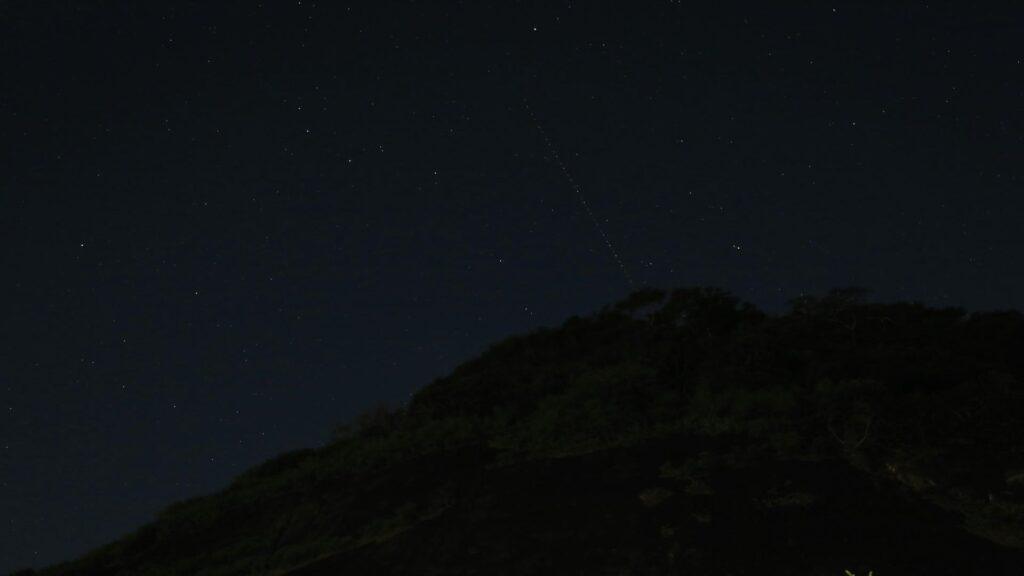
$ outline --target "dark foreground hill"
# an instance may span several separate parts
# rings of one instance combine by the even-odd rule
[[[866,303],[859,290],[835,290],[822,298],[800,298],[786,315],[768,316],[717,289],[680,289],[669,293],[645,290],[590,317],[504,341],[421,390],[406,408],[372,410],[338,432],[328,447],[285,454],[245,473],[223,492],[171,505],[147,526],[76,561],[39,571],[44,575],[263,575],[636,574],[741,575],[752,574],[912,576],[1024,575],[1024,317],[1016,312],[966,313],[906,303]]]

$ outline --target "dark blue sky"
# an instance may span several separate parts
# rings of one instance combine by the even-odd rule
[[[541,134],[546,133],[627,273],[639,286],[720,286],[772,313],[801,293],[820,294],[835,286],[863,286],[878,300],[912,300],[979,311],[1023,307],[1021,158],[1024,123],[1024,47],[1020,9],[909,2],[866,7],[854,2],[755,3],[375,2],[93,2],[0,0],[0,269],[5,326],[0,341],[0,572],[68,559],[137,527],[170,502],[219,489],[242,470],[285,450],[321,445],[334,427],[378,401],[394,404],[505,336],[586,314],[627,294],[630,286]]]

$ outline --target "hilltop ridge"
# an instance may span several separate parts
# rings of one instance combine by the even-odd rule
[[[218,493],[173,504],[138,530],[77,560],[34,572],[42,576],[136,575],[503,574],[842,574],[846,568],[858,574],[1018,574],[1024,571],[1024,375],[1024,316],[1015,311],[973,313],[912,303],[872,303],[862,289],[836,289],[821,297],[799,297],[785,314],[771,316],[717,288],[682,288],[670,291],[644,289],[587,317],[572,317],[559,326],[505,339],[419,391],[406,407],[373,409],[337,429],[329,445],[281,455],[247,471]]]

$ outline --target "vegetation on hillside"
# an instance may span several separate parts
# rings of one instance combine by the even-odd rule
[[[660,439],[699,438],[709,446],[719,440],[742,443],[744,450],[680,463],[664,461],[662,476],[700,494],[710,458],[772,458],[780,461],[839,462],[876,483],[962,517],[967,531],[1007,549],[1024,550],[1024,354],[1024,316],[1015,311],[968,313],[958,308],[933,309],[918,303],[872,303],[861,289],[836,289],[823,296],[796,299],[786,314],[770,316],[716,288],[683,288],[670,291],[644,289],[587,317],[571,317],[561,326],[507,339],[419,391],[406,407],[376,407],[337,429],[328,446],[283,454],[244,473],[222,492],[173,504],[143,528],[78,560],[39,571],[43,575],[195,575],[288,574],[342,553],[397,540],[402,533],[446,515],[465,491],[460,483],[480,472],[650,445]],[[657,503],[665,495],[656,490],[644,496]]]

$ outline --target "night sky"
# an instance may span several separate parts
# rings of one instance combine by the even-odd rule
[[[169,503],[223,488],[239,472],[283,451],[322,445],[336,426],[376,403],[403,404],[413,392],[507,336],[593,312],[642,286],[719,286],[769,312],[782,312],[791,298],[847,285],[868,288],[872,299],[986,310],[1024,308],[1022,160],[1024,149],[1024,17],[1011,3],[863,2],[688,2],[275,2],[7,0],[0,2],[0,280],[4,321],[0,344],[0,572],[64,561],[136,528]]]

